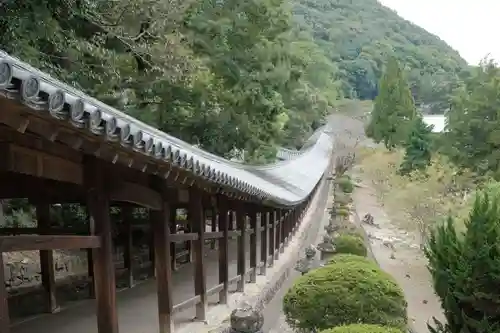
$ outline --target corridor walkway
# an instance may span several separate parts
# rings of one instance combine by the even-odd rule
[[[151,279],[140,284],[131,289],[126,289],[116,294],[120,333],[158,333],[158,312],[156,286],[155,280]],[[11,332],[15,333],[97,333],[97,324],[94,300],[86,300],[57,314],[48,314],[14,325]],[[173,299],[175,305],[194,296],[194,276],[192,264],[186,264],[177,271],[172,273],[174,282]],[[208,289],[218,284],[218,250],[210,250],[207,244],[207,285]],[[174,315],[176,327],[191,321],[195,314],[194,307]],[[230,277],[236,276],[236,240],[232,240],[230,244],[230,260],[229,273]],[[209,300],[211,305],[215,304],[218,300],[218,295],[213,295]],[[235,291],[235,284],[230,287],[230,291]]]

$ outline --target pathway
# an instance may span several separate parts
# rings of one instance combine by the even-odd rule
[[[158,318],[156,284],[154,278],[140,284],[131,289],[125,289],[117,294],[117,308],[119,320],[120,333],[158,333]],[[97,333],[97,320],[95,310],[94,300],[86,300],[57,314],[45,315],[14,325],[12,333]],[[173,272],[174,290],[173,298],[175,305],[194,296],[194,276],[192,263],[182,266],[178,271]],[[208,250],[207,259],[207,285],[208,289],[218,284],[218,250]],[[175,323],[177,327],[187,322],[191,322],[194,315],[194,308],[175,314]],[[230,260],[229,273],[231,277],[236,275],[236,243],[234,239],[230,245]],[[218,301],[218,296],[214,295],[210,300],[212,305]],[[235,284],[230,291],[236,288]]]
[[[374,256],[383,270],[391,274],[403,289],[408,303],[408,309],[409,319],[416,333],[428,333],[427,322],[432,322],[434,316],[443,321],[441,306],[438,299],[434,292],[431,277],[427,269],[427,262],[420,249],[418,238],[413,234],[395,227],[377,199],[375,191],[364,183],[361,187],[356,189],[353,196],[358,215],[362,217],[367,213],[371,214],[379,228],[367,225],[363,225],[368,234]]]

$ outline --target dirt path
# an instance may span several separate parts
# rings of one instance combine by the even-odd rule
[[[360,188],[356,189],[353,197],[359,217],[363,217],[366,213],[371,213],[378,228],[366,225],[363,226],[369,235],[373,253],[381,268],[393,276],[404,290],[408,304],[409,321],[416,333],[428,333],[427,322],[432,322],[432,317],[443,320],[442,312],[439,301],[434,292],[431,282],[431,278],[426,266],[426,260],[419,247],[418,237],[412,233],[396,228],[384,211],[381,204],[377,200],[376,192],[366,184],[361,184]]]

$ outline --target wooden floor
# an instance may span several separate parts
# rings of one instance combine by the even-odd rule
[[[158,313],[156,287],[155,279],[141,283],[131,289],[123,290],[117,294],[119,325],[120,333],[158,333]],[[14,325],[11,333],[97,333],[97,323],[94,300],[88,300],[55,314],[45,315]],[[174,287],[173,301],[177,304],[194,296],[194,277],[192,264],[186,264],[177,271],[173,273]],[[208,289],[218,284],[218,250],[207,250],[207,285]],[[230,259],[229,274],[231,278],[236,275],[236,241],[232,240],[230,244]],[[194,315],[194,308],[175,314],[175,326],[191,321]],[[217,295],[208,299],[213,304],[218,301]],[[234,291],[235,285],[229,289]]]

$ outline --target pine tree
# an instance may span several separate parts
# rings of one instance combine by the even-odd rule
[[[499,192],[487,191],[477,196],[466,225],[466,230],[464,234],[457,230],[454,219],[450,217],[447,222],[432,231],[424,253],[429,261],[429,270],[432,276],[435,291],[440,299],[446,320],[445,325],[436,320],[436,327],[429,327],[431,332],[462,333],[500,333],[500,327],[500,268],[500,248],[499,244],[500,236],[500,212],[498,203],[500,199]]]
[[[389,149],[401,144],[405,141],[408,132],[409,126],[416,113],[414,102],[410,89],[403,72],[400,68],[396,59],[391,57],[388,61],[386,69],[379,83],[379,93],[375,100],[374,108],[371,115],[371,120],[366,129],[366,134],[377,142],[384,142],[385,146]]]
[[[431,136],[432,128],[425,124],[421,116],[417,116],[412,123],[412,126],[409,134],[407,140],[404,145],[405,149],[405,155],[402,163],[401,163],[399,172],[405,176],[414,170],[424,170],[431,164],[432,150],[432,140]]]

